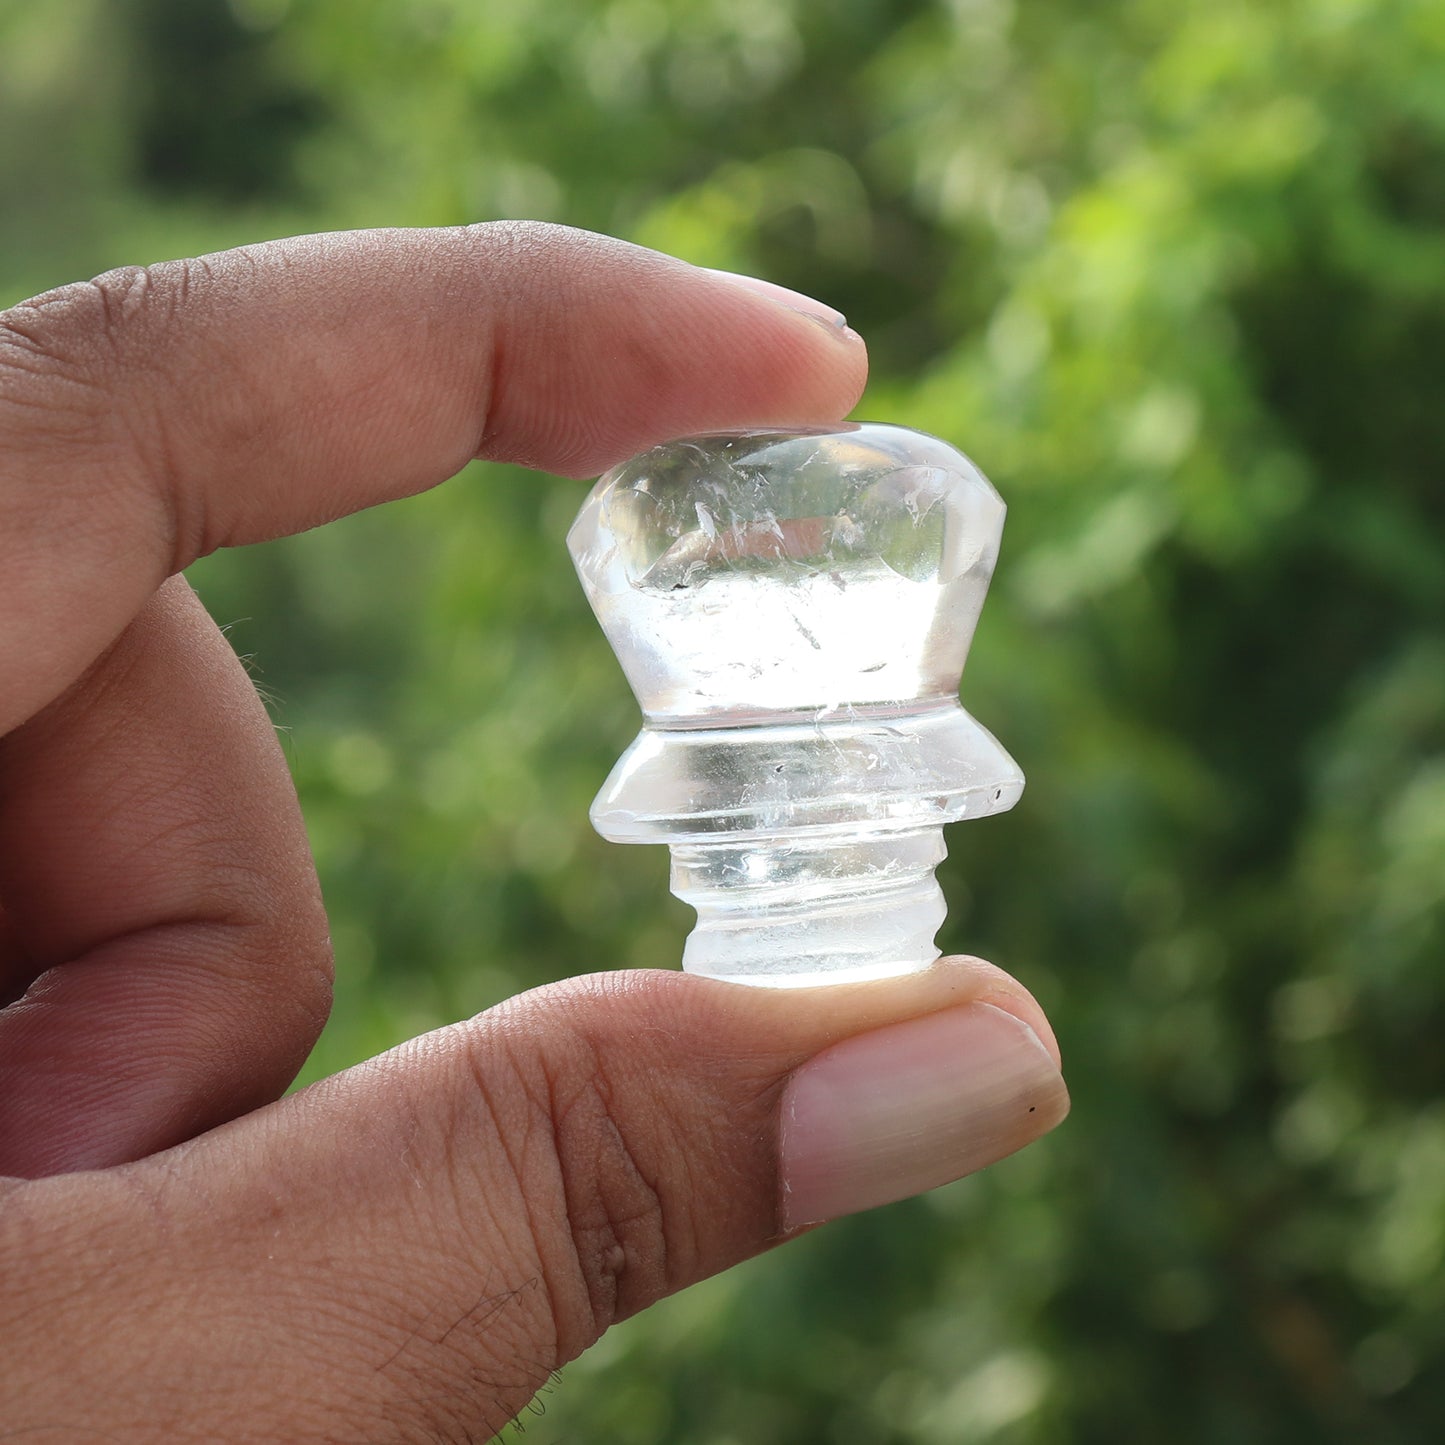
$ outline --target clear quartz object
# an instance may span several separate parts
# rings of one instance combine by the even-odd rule
[[[682,958],[686,970],[742,983],[795,986],[879,978],[924,968],[939,955],[934,939],[947,909],[933,870],[945,855],[942,824],[1008,809],[1022,793],[1023,773],[990,733],[958,705],[958,683],[997,556],[1005,508],[993,486],[964,455],[937,438],[892,425],[861,423],[822,429],[756,430],[692,437],[659,445],[604,474],[587,498],[567,538],[583,587],[643,710],[644,728],[611,772],[590,810],[597,832],[616,843],[667,843],[672,855],[671,890],[698,912]]]

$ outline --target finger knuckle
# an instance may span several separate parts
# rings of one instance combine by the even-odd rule
[[[126,357],[125,328],[144,307],[152,284],[145,268],[131,267],[113,271],[86,282],[71,283],[21,303],[4,314],[3,340],[5,360],[12,366],[49,379],[61,378],[90,387]]]
[[[61,440],[69,449],[88,442],[109,448],[159,434],[146,420],[144,398],[165,391],[151,384],[168,364],[168,348],[159,340],[194,285],[194,263],[176,262],[151,267],[133,266],[109,271],[91,280],[69,284],[16,305],[0,315],[0,389],[9,419],[29,441]]]
[[[685,1192],[671,1189],[668,1176],[683,1153],[655,1099],[644,1101],[617,1075],[606,1054],[584,1038],[570,1033],[506,1058],[499,1076],[495,1046],[473,1054],[469,1073],[474,1091],[494,1117],[529,1220],[554,1318],[560,1362],[578,1353],[614,1323],[636,1312],[677,1287],[677,1256],[687,1254],[690,1223]],[[673,1162],[668,1167],[658,1163],[664,1154]]]
[[[640,1121],[619,1106],[619,1097],[602,1056],[583,1042],[555,1063],[541,1057],[537,1067],[546,1107],[541,1119],[555,1157],[572,1257],[589,1302],[592,1328],[597,1334],[668,1292],[671,1273],[670,1220],[660,1176],[635,1139]],[[656,1116],[645,1127],[657,1127]]]
[[[106,440],[109,409],[98,404],[104,365],[103,302],[93,283],[77,283],[18,304],[0,315],[0,390],[7,420],[33,441],[62,436],[68,442],[87,439]]]

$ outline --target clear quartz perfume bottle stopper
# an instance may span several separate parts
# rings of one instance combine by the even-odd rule
[[[895,426],[859,422],[826,429],[760,430],[694,437],[659,445],[606,473],[589,494],[567,538],[584,589],[641,706],[645,726],[606,780],[590,812],[599,834],[618,843],[667,843],[672,855],[671,889],[699,914],[682,956],[687,970],[743,983],[790,986],[852,981],[910,972],[932,963],[946,908],[934,871],[945,855],[942,824],[1008,809],[1022,793],[1023,774],[997,741],[958,704],[958,683],[996,560],[1005,508],[995,489],[964,455],[937,438]]]

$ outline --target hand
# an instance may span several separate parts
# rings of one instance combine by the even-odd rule
[[[473,1439],[495,1429],[612,1322],[819,1221],[917,1192],[989,1163],[1048,1130],[1068,1109],[1051,1030],[1027,992],[988,964],[954,959],[906,980],[801,992],[754,990],[671,973],[608,973],[539,989],[277,1102],[320,1030],[330,998],[328,932],[293,790],[269,722],[236,658],[177,573],[210,550],[293,532],[442,481],[475,455],[587,476],[661,438],[728,425],[836,420],[858,399],[867,366],[861,341],[820,305],[582,232],[509,224],[305,238],[105,276],[0,314],[0,1002],[0,1244],[0,1414],[7,1436],[133,1440]]]

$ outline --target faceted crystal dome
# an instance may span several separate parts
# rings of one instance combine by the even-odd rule
[[[888,425],[860,424],[815,431],[757,431],[696,437],[660,445],[609,472],[593,490],[568,538],[586,592],[649,721],[664,725],[706,725],[736,719],[953,699],[997,554],[1005,508],[991,484],[962,454],[935,438]]]

